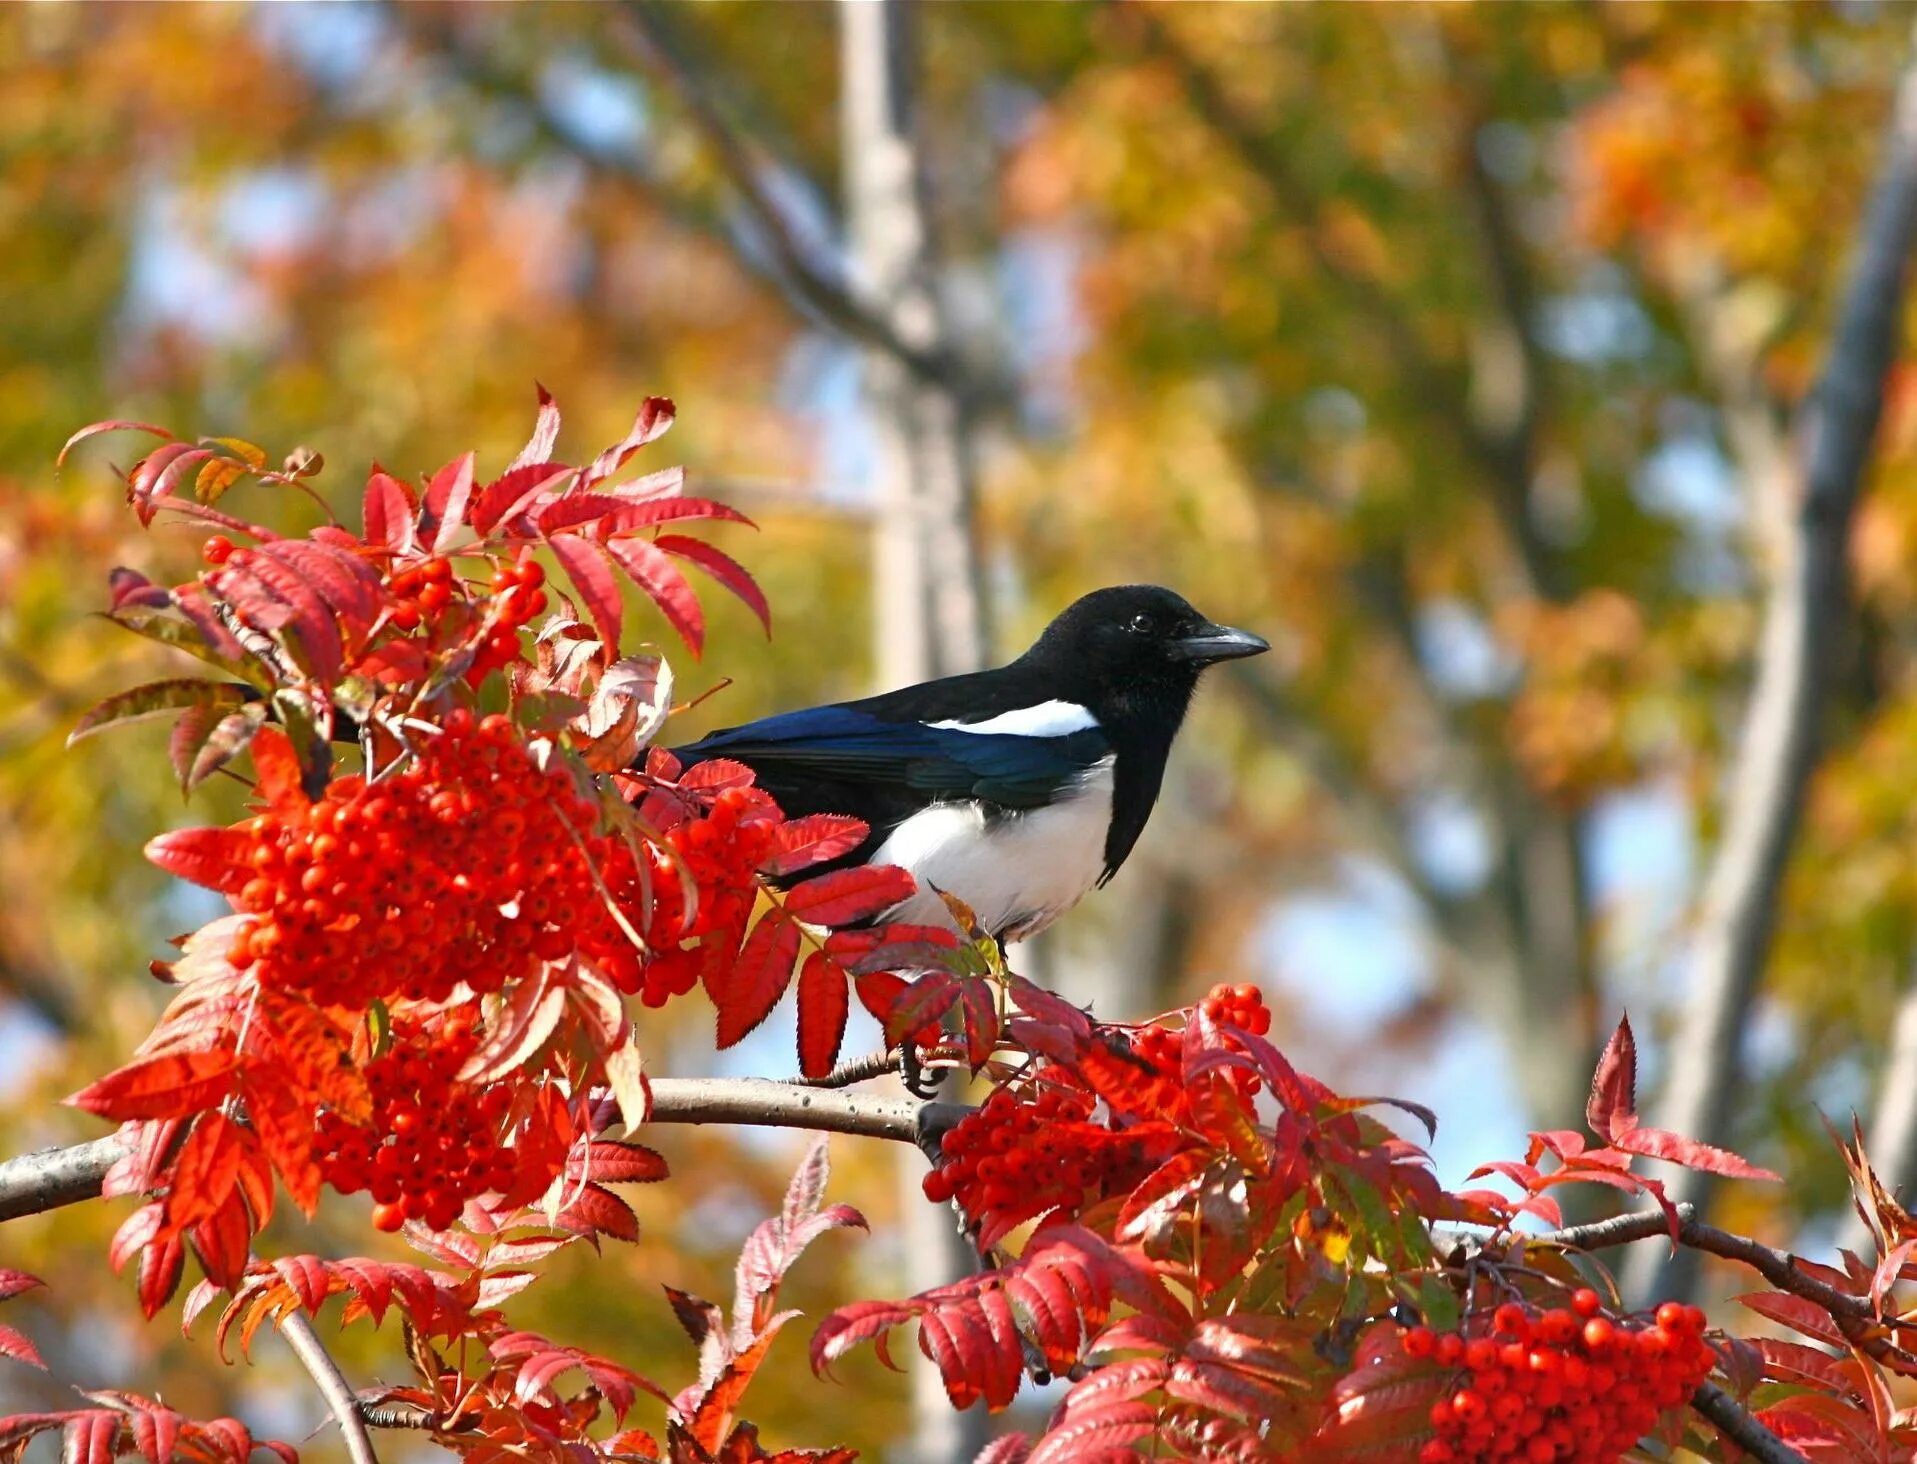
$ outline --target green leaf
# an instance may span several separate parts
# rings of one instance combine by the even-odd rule
[[[383,999],[374,998],[369,1005],[367,1014],[372,1046],[371,1057],[376,1058],[383,1056],[389,1048],[391,1040],[391,1020],[390,1013]]]
[[[247,661],[238,661],[224,655],[206,642],[191,624],[154,611],[124,610],[103,617],[135,634],[191,655],[232,675],[263,691],[270,690],[272,682],[261,668]]]
[[[67,739],[69,746],[108,727],[164,715],[183,708],[203,707],[236,711],[248,701],[241,688],[230,684],[193,678],[152,682],[109,697],[92,708],[81,717]]]
[[[1428,1273],[1421,1278],[1418,1288],[1418,1305],[1427,1325],[1436,1332],[1455,1331],[1460,1323],[1460,1307],[1456,1293],[1443,1277]]]

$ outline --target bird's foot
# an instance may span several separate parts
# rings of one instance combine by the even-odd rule
[[[900,1046],[900,1064],[901,1080],[908,1093],[923,1101],[931,1101],[938,1096],[941,1079],[938,1072],[925,1069],[915,1044],[908,1039]]]

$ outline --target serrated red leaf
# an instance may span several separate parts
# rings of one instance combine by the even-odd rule
[[[747,516],[720,502],[698,497],[660,497],[638,502],[609,494],[593,495],[609,499],[617,510],[596,521],[593,531],[595,537],[609,539],[634,533],[669,522],[708,520],[737,523],[757,527]],[[728,558],[726,562],[743,575],[743,570]],[[662,541],[648,541],[666,548]]]
[[[655,1151],[637,1142],[594,1139],[576,1147],[568,1156],[567,1175],[603,1183],[643,1183],[663,1180],[669,1176],[667,1161]]]
[[[988,982],[975,978],[962,981],[958,997],[963,1018],[968,1063],[974,1074],[984,1065],[998,1045],[1000,1022],[994,990]]]
[[[226,894],[237,894],[256,873],[248,860],[253,840],[238,828],[194,828],[172,831],[149,840],[144,849],[145,858],[159,868],[175,876]]]
[[[0,1300],[7,1300],[33,1289],[41,1287],[45,1284],[41,1279],[23,1271],[5,1268],[0,1268]]]
[[[764,867],[767,873],[777,876],[792,874],[811,865],[838,858],[858,848],[869,836],[869,826],[862,820],[841,815],[815,814],[787,821],[775,828],[775,852]]]
[[[438,470],[428,483],[423,499],[420,521],[421,531],[433,533],[432,553],[443,555],[451,548],[465,522],[474,484],[475,453],[469,451]]]
[[[1841,1348],[1848,1348],[1848,1341],[1827,1311],[1805,1298],[1779,1291],[1742,1294],[1734,1300],[1765,1317],[1825,1343]]]
[[[164,1306],[177,1289],[184,1266],[185,1252],[184,1243],[178,1235],[166,1235],[150,1242],[141,1249],[138,1272],[137,1293],[144,1316],[150,1319]]]
[[[623,620],[623,601],[612,563],[601,546],[575,535],[557,535],[546,542],[568,577],[604,642],[607,658],[617,653]]]
[[[825,953],[815,951],[806,957],[799,979],[797,994],[798,1013],[797,1030],[798,1054],[801,1073],[808,1078],[820,1078],[832,1071],[843,1040],[849,1009],[849,988],[847,973]]]
[[[175,1163],[167,1203],[168,1221],[183,1230],[216,1213],[233,1193],[249,1138],[222,1111],[205,1112],[191,1128]]]
[[[172,439],[172,434],[164,427],[130,419],[108,419],[91,423],[77,430],[65,441],[56,457],[55,467],[63,466],[66,458],[74,447],[93,436],[115,431],[138,431],[164,439]]]
[[[304,790],[304,769],[298,753],[286,733],[278,727],[265,727],[254,737],[251,750],[256,776],[256,792],[269,811],[280,813],[294,813],[304,810],[311,802]]]
[[[762,918],[751,932],[714,994],[717,1005],[717,1045],[721,1050],[733,1046],[763,1021],[783,994],[790,981],[801,938],[799,928],[775,909]]]
[[[763,592],[749,572],[735,559],[705,541],[682,535],[661,534],[654,541],[656,546],[667,553],[696,564],[744,603],[760,621],[768,637],[772,634],[770,607]]]
[[[0,1356],[24,1362],[46,1371],[46,1365],[33,1341],[24,1334],[11,1326],[0,1324]]]
[[[897,1045],[908,1038],[934,1031],[945,1014],[960,998],[964,984],[947,972],[928,972],[908,984],[893,1001],[883,1020],[887,1045]]]
[[[658,607],[697,659],[703,653],[704,617],[696,595],[683,573],[662,550],[645,538],[623,538],[608,542],[604,547],[617,563]]]
[[[230,604],[235,614],[248,625],[263,632],[289,631],[307,666],[324,682],[336,681],[343,667],[344,648],[339,624],[331,606],[302,573],[266,555],[263,548],[231,559],[208,580],[213,591]]]
[[[72,1105],[114,1120],[182,1118],[209,1109],[234,1092],[238,1064],[231,1050],[169,1052],[136,1060],[94,1082],[68,1100]]]
[[[514,985],[504,1011],[497,1015],[478,1048],[469,1057],[457,1077],[460,1082],[489,1083],[509,1076],[530,1058],[554,1032],[566,1007],[566,987],[550,977],[549,968],[541,968],[535,975]]]
[[[581,487],[590,488],[616,473],[641,448],[664,434],[673,423],[675,412],[674,404],[669,398],[649,397],[644,400],[631,428],[623,439],[597,456],[581,476]]]
[[[1687,1168],[1735,1178],[1782,1182],[1780,1175],[1751,1163],[1735,1153],[1656,1128],[1632,1127],[1612,1135],[1611,1146],[1628,1153],[1661,1160]]]
[[[579,1234],[591,1235],[604,1234],[629,1243],[638,1241],[639,1225],[635,1212],[627,1202],[597,1184],[589,1183],[579,1187],[563,1177],[558,1182],[567,1186],[568,1203],[555,1215],[555,1222],[562,1229]]]
[[[255,554],[285,566],[290,572],[303,575],[329,607],[347,624],[364,631],[379,613],[383,588],[376,572],[361,557],[333,545],[303,540],[281,540],[261,545]]]
[[[542,384],[535,382],[538,403],[533,433],[527,443],[508,466],[508,472],[530,466],[548,464],[559,433],[561,424],[560,412],[553,397]]]
[[[534,526],[525,522],[527,514],[542,500],[559,492],[561,484],[573,476],[575,470],[542,462],[513,467],[476,493],[469,515],[473,526],[483,536],[503,527],[508,533],[525,533]]]
[[[909,898],[917,891],[916,882],[908,871],[891,865],[867,865],[835,871],[805,881],[788,890],[783,904],[788,913],[813,925],[836,926],[876,916]]]
[[[364,491],[362,511],[365,537],[368,541],[382,544],[395,554],[412,553],[417,547],[415,520],[416,506],[411,490],[403,483],[375,465],[369,477]]]
[[[1606,1140],[1614,1139],[1617,1134],[1637,1127],[1635,1096],[1636,1056],[1634,1037],[1627,1016],[1621,1017],[1601,1056],[1594,1074],[1587,1110],[1587,1121],[1593,1131]]]

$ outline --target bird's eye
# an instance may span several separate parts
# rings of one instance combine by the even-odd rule
[[[1133,633],[1150,634],[1156,629],[1156,622],[1154,617],[1148,613],[1140,613],[1131,618],[1126,628]]]

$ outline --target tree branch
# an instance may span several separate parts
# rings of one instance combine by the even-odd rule
[[[944,1132],[969,1110],[965,1106],[862,1093],[841,1093],[764,1079],[660,1078],[651,1080],[653,1106],[649,1122],[665,1124],[723,1123],[837,1132],[935,1147]],[[54,1209],[98,1196],[106,1173],[125,1151],[116,1135],[65,1147],[37,1152],[0,1162],[0,1221]]]
[[[1700,1385],[1691,1397],[1691,1406],[1760,1464],[1807,1464],[1806,1456],[1783,1442],[1726,1392],[1709,1382]]]
[[[923,379],[955,386],[956,363],[946,353],[904,337],[884,306],[859,296],[855,284],[836,269],[822,264],[801,242],[795,223],[767,186],[761,148],[746,138],[716,103],[711,82],[703,76],[662,5],[646,0],[628,0],[622,12],[627,25],[614,27],[649,72],[672,92],[711,150],[777,262],[782,278],[807,307],[851,340],[885,351]]]
[[[322,1343],[306,1313],[296,1308],[279,1320],[278,1326],[289,1347],[311,1377],[340,1428],[351,1464],[379,1464],[358,1400],[352,1388]]]
[[[1706,879],[1692,967],[1691,998],[1672,1048],[1680,1054],[1659,1112],[1658,1125],[1710,1143],[1723,1143],[1737,1093],[1741,1037],[1774,932],[1779,890],[1799,822],[1806,787],[1820,756],[1827,685],[1849,617],[1847,539],[1882,408],[1884,377],[1896,353],[1902,323],[1909,254],[1917,234],[1917,67],[1907,63],[1897,91],[1883,163],[1863,223],[1857,257],[1820,381],[1800,418],[1803,488],[1765,613],[1755,681],[1731,775],[1724,833]],[[1632,1267],[1633,1294],[1683,1295],[1695,1276],[1683,1253],[1672,1263],[1647,1256]],[[1710,1193],[1708,1177],[1682,1170],[1673,1183],[1673,1194],[1701,1201]]]

